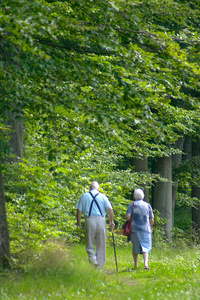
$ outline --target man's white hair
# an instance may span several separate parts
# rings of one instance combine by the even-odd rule
[[[99,188],[99,183],[96,181],[92,181],[94,182],[91,182],[90,186],[90,190],[94,190],[92,189],[98,190]]]
[[[135,189],[134,194],[135,201],[136,200],[141,200],[142,199],[143,201],[144,197],[144,193],[141,189],[137,188],[139,189]]]

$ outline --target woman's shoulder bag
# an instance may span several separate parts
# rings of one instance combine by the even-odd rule
[[[134,202],[132,204],[132,210],[130,219],[123,224],[122,227],[124,229],[123,234],[125,236],[129,236],[131,233],[131,220],[133,212]]]

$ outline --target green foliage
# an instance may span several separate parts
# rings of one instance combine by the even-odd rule
[[[165,231],[164,226],[167,222],[168,221],[164,218],[161,218],[160,216],[160,212],[156,210],[154,210],[154,218],[153,235],[153,242],[154,246],[158,248],[161,247],[161,248],[163,247],[163,243],[167,242],[166,238],[166,234]]]
[[[6,198],[8,203],[7,208],[11,242],[11,247],[16,255],[28,247],[33,248],[40,247],[40,242],[45,241],[52,237],[62,237],[71,243],[83,239],[83,234],[76,228],[75,213],[75,205],[81,195],[84,191],[88,190],[91,180],[96,179],[101,183],[101,191],[107,194],[113,206],[115,216],[116,228],[121,228],[126,212],[129,201],[131,190],[142,181],[151,180],[149,175],[133,173],[131,169],[126,171],[116,169],[120,156],[106,149],[110,141],[104,141],[105,149],[101,149],[102,145],[95,144],[95,140],[86,148],[79,143],[77,144],[71,141],[71,136],[66,135],[68,124],[68,120],[63,120],[58,124],[59,128],[55,132],[54,120],[48,120],[47,117],[44,125],[37,124],[31,122],[30,115],[28,115],[30,121],[26,123],[26,143],[25,154],[28,159],[24,159],[19,162],[4,165],[4,171]],[[87,137],[82,134],[81,140]],[[73,131],[76,132],[76,126]],[[66,149],[66,142],[68,146]]]
[[[191,219],[192,210],[190,206],[188,205],[181,205],[183,206],[176,205],[175,207],[174,224],[175,228],[177,227],[181,229],[186,232],[186,231],[191,229],[192,225],[192,217]]]
[[[191,197],[186,194],[180,193],[178,193],[177,196],[176,200],[177,200],[176,202],[177,206],[182,207],[186,206],[189,207],[197,207],[195,206],[199,205],[200,199],[199,199],[195,197]]]

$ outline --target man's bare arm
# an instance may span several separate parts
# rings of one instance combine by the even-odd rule
[[[114,219],[114,215],[113,210],[114,209],[110,208],[108,210],[109,217],[109,221],[110,229],[113,230],[115,226]]]
[[[77,226],[80,227],[81,227],[81,217],[82,211],[78,209],[77,210],[76,218],[77,220]]]

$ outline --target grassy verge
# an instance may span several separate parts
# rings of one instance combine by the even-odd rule
[[[159,249],[154,247],[149,258],[150,271],[143,270],[143,260],[141,255],[139,258],[139,268],[134,270],[130,243],[127,247],[116,246],[119,273],[116,272],[115,264],[114,251],[112,245],[108,245],[107,252],[107,260],[105,268],[101,270],[96,269],[88,263],[87,256],[83,245],[76,245],[65,250],[57,246],[50,247],[42,254],[32,259],[23,271],[15,270],[7,272],[1,272],[0,279],[0,300],[26,299],[29,300],[38,299],[113,299],[117,300],[130,299],[196,299],[200,299],[200,248],[196,247],[175,249],[164,246]]]

